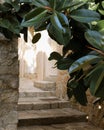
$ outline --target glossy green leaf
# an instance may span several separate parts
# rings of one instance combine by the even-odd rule
[[[11,39],[12,41],[13,36],[13,32],[12,32],[6,28],[1,29],[4,30],[2,32],[7,39]]]
[[[70,2],[70,0],[59,0],[61,1],[57,0],[57,2],[56,9],[61,10],[63,10],[61,9],[65,6],[66,2]],[[50,0],[50,1],[51,1],[52,0]]]
[[[103,8],[104,8],[104,1],[101,2],[103,3],[101,3]]]
[[[66,9],[70,9],[70,11],[74,10],[80,7],[86,3],[87,2],[80,1],[66,0],[62,0],[59,2],[59,6],[58,4],[57,9],[61,11]]]
[[[37,33],[33,36],[32,43],[34,43],[38,42],[41,37],[41,34],[39,33]]]
[[[75,20],[81,22],[86,23],[94,21],[100,20],[100,15],[96,12],[91,10],[85,9],[78,9],[80,10],[76,10],[71,13],[70,17]]]
[[[46,0],[33,0],[32,3],[34,5],[38,7],[42,7],[49,6],[49,2]]]
[[[104,20],[101,20],[96,24],[95,29],[99,31],[100,31],[104,30]]]
[[[46,17],[47,12],[48,11],[42,8],[36,8],[38,9],[34,9],[25,16],[24,20],[23,20],[21,25],[26,27],[31,26],[36,26],[41,23],[44,19],[45,15]]]
[[[5,6],[7,5],[0,4],[0,12],[5,12],[9,11],[11,7],[9,6]]]
[[[104,15],[104,9],[100,9],[98,10],[101,15]]]
[[[50,15],[48,16],[47,14],[46,17],[44,17],[43,21],[41,23],[34,27],[35,29],[35,31],[39,31],[46,30],[49,23]]]
[[[62,13],[58,13],[57,11],[57,16],[59,19],[63,27],[69,27],[69,21],[67,17],[65,17],[67,16]]]
[[[34,0],[20,0],[20,3],[29,3],[33,1]]]
[[[69,73],[72,73],[77,71],[83,68],[84,67],[85,67],[94,62],[94,64],[96,60],[100,59],[100,57],[95,55],[87,55],[85,56],[84,56],[75,61],[70,67],[69,69]]]
[[[11,20],[11,16],[9,16],[8,19],[4,19],[0,18],[0,26],[7,29],[16,34],[19,34],[21,29],[22,29],[18,21],[15,17],[13,19],[13,15]]]
[[[50,60],[58,60],[62,59],[62,56],[57,52],[53,52],[49,55],[51,56],[47,59]]]
[[[74,95],[77,101],[82,105],[86,106],[87,104],[87,97],[85,91],[84,85],[81,83],[79,83],[77,87],[74,89],[73,90]]]
[[[79,83],[74,79],[76,78],[69,80],[67,84],[71,89],[73,89],[77,88],[77,87]]]
[[[54,13],[51,17],[51,22],[54,27],[61,33],[64,33],[64,29],[56,13]]]
[[[94,72],[93,70],[93,74],[92,72],[89,78],[90,78],[90,90],[93,95],[97,94],[97,90],[98,91],[102,81],[104,78],[104,64],[102,64],[96,68]]]
[[[51,8],[55,10],[57,2],[57,0],[49,0],[49,1]]]
[[[104,78],[103,78],[101,83],[94,96],[99,97],[104,99],[104,81],[103,83],[104,79]]]
[[[83,1],[73,1],[71,2],[69,7],[70,11],[71,12],[78,9],[79,8],[80,8],[86,4],[87,2],[87,0]]]
[[[51,22],[52,24],[49,29],[49,33],[52,34],[51,37],[53,34],[54,40],[55,40],[59,43],[63,45],[67,45],[71,37],[71,33],[69,27],[69,23],[67,18],[64,14],[60,13],[56,12],[58,13],[54,13],[51,17]]]
[[[73,61],[73,59],[69,58],[65,58],[58,60],[56,64],[57,64],[57,68],[61,70],[68,70],[71,65],[72,65]]]
[[[19,0],[11,1],[13,0],[5,0],[5,2],[10,3],[8,4],[12,5],[13,8],[17,11],[19,11],[20,7],[19,2]]]
[[[63,33],[58,30],[52,25],[50,24],[47,29],[50,37],[55,40],[58,44],[63,45],[67,45],[68,44],[71,37],[71,32],[68,28],[66,31],[66,33]]]
[[[88,42],[93,46],[96,48],[101,50],[104,51],[104,36],[100,33],[96,31],[87,30],[89,31],[85,32],[85,37]]]
[[[73,94],[73,90],[71,90],[68,86],[67,88],[67,94],[69,99],[72,98]]]

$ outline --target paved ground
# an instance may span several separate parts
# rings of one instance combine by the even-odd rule
[[[19,88],[19,92],[42,92],[42,90],[35,87],[34,86],[33,82],[31,82],[33,81],[27,78],[20,78]]]
[[[21,127],[17,129],[19,130],[103,130],[99,128],[98,128],[87,123],[86,123],[80,122],[82,123],[77,123],[63,124],[52,125],[44,126],[33,126]]]
[[[24,126],[18,127],[18,130],[103,130],[101,129],[96,127],[90,124],[83,122],[75,123],[76,122],[72,123],[68,123],[60,124],[49,125],[45,126],[47,125],[41,126]],[[25,79],[21,79],[20,82],[20,86],[19,91],[22,92],[41,92],[43,91],[39,89],[34,87],[33,82],[30,81],[32,80]],[[27,82],[25,81],[28,80]],[[31,90],[30,88],[31,85]]]

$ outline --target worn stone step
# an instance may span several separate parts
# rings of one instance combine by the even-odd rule
[[[56,83],[51,81],[34,81],[34,87],[47,91],[55,91],[56,89]]]
[[[25,110],[37,110],[48,109],[63,108],[69,108],[70,106],[70,105],[69,101],[61,100],[55,97],[49,97],[51,98],[47,97],[49,98],[20,98],[18,104],[18,111]]]
[[[77,110],[70,108],[64,108],[60,109],[54,109],[40,110],[36,110],[20,111],[18,113],[18,126],[22,126],[37,125],[44,125],[57,124],[62,123],[77,122],[85,122],[86,120],[86,114]]]
[[[32,91],[34,92],[30,92],[26,91],[28,92],[20,92],[19,94],[19,98],[23,98],[24,96],[24,98],[29,97],[44,97],[55,96],[55,92],[53,91],[44,91],[36,92]]]
[[[76,122],[74,123],[67,123],[59,124],[45,125],[40,125],[34,126],[36,125],[32,126],[24,126],[18,127],[18,130],[104,130],[100,128],[96,126],[95,126],[88,122]]]

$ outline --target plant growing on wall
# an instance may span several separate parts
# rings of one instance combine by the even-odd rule
[[[90,89],[92,95],[99,97],[104,98],[104,87],[103,83],[104,75],[104,19],[104,1],[99,1],[95,0],[92,2],[85,0],[17,0],[13,2],[10,0],[4,0],[7,2],[0,6],[1,12],[1,17],[0,21],[1,31],[7,37],[9,36],[8,31],[18,36],[20,32],[27,32],[23,31],[30,26],[34,26],[36,32],[38,31],[47,30],[50,37],[54,40],[61,46],[62,46],[63,50],[62,55],[57,52],[52,52],[48,60],[57,60],[55,65],[58,69],[63,70],[69,70],[70,78],[67,83],[67,93],[70,99],[73,95],[79,103],[83,105],[87,105],[87,98],[86,93],[87,89]],[[36,42],[39,39],[40,35],[36,35],[32,40]],[[7,14],[11,14],[9,18]],[[13,19],[12,21],[11,16]],[[12,25],[14,26],[9,26]]]

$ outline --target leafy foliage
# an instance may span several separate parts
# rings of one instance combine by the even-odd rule
[[[89,87],[92,95],[99,97],[104,98],[104,82],[103,84],[104,76],[104,20],[104,1],[95,0],[91,1],[83,0],[14,0],[16,1],[9,0],[5,0],[5,3],[0,5],[0,29],[3,34],[8,38],[12,38],[13,34],[19,36],[19,33],[24,33],[25,41],[27,35],[26,31],[29,26],[33,26],[36,32],[43,30],[47,30],[50,37],[63,47],[63,51],[61,55],[57,52],[52,52],[48,60],[56,60],[55,67],[62,70],[68,70],[71,78],[67,81],[67,93],[70,99],[73,95],[79,103],[83,105],[87,105],[87,99],[86,92]],[[36,43],[41,36],[38,32],[33,38],[33,43]]]

